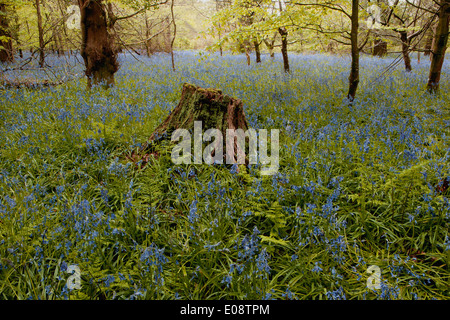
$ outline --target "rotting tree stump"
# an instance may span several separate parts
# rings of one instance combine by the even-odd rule
[[[179,104],[159,126],[154,131],[149,140],[153,140],[159,136],[172,133],[175,129],[181,129],[194,130],[194,121],[201,121],[203,128],[215,128],[221,131],[224,137],[226,133],[226,129],[239,129],[247,130],[248,126],[241,100],[230,97],[222,94],[222,91],[218,89],[204,89],[191,84],[184,83]]]
[[[222,150],[226,150],[226,145],[227,129],[241,129],[245,132],[248,128],[248,122],[245,116],[243,105],[241,100],[223,94],[220,89],[205,89],[191,84],[185,83],[183,86],[180,100],[178,104],[171,112],[168,116],[154,131],[146,143],[140,149],[139,154],[133,154],[131,159],[134,163],[141,160],[144,165],[148,162],[149,154],[157,156],[151,149],[151,145],[166,140],[170,140],[173,132],[178,129],[185,129],[194,133],[194,123],[201,120],[202,126],[202,130],[215,129],[219,130],[222,134]],[[234,159],[237,161],[238,149],[237,137],[233,137],[234,141]]]

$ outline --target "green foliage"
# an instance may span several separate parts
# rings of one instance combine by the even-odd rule
[[[0,101],[0,299],[263,299],[336,299],[448,299],[449,264],[448,237],[450,210],[447,191],[441,192],[436,189],[449,174],[448,145],[449,97],[416,93],[427,73],[424,63],[408,74],[398,71],[380,80],[379,73],[392,60],[363,57],[361,65],[361,91],[352,106],[345,99],[348,61],[328,56],[292,55],[292,74],[283,74],[279,57],[272,60],[263,54],[262,66],[246,66],[244,55],[201,56],[179,51],[177,72],[172,72],[169,56],[157,55],[139,62],[128,56],[121,56],[122,67],[117,74],[117,85],[107,91],[99,87],[86,92],[83,79],[54,88],[2,90]],[[242,99],[250,127],[280,130],[280,169],[274,176],[262,177],[259,166],[195,165],[174,165],[170,159],[171,145],[163,144],[152,149],[146,164],[129,160],[126,156],[139,147],[179,101],[183,82],[222,89],[224,93]],[[367,289],[368,265],[378,265],[382,271],[383,288],[379,290]],[[73,263],[81,269],[81,289],[68,290],[66,283],[69,274],[63,270]],[[442,91],[448,90],[448,83],[442,82]]]

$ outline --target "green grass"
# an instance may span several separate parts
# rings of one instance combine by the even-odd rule
[[[54,88],[2,90],[0,101],[0,299],[338,299],[449,299],[450,266],[449,236],[450,205],[447,192],[437,192],[436,188],[449,174],[448,134],[449,126],[449,64],[444,65],[440,96],[430,96],[425,90],[428,64],[422,62],[408,75],[400,67],[385,77],[378,77],[391,60],[366,57],[361,60],[361,79],[357,100],[350,106],[345,100],[350,59],[327,56],[291,56],[292,74],[284,75],[280,56],[273,61],[264,55],[263,64],[247,67],[243,56],[200,57],[190,53],[177,53],[177,72],[171,72],[170,57],[158,55],[139,62],[122,56],[116,87],[107,91],[98,87],[86,92],[84,78]],[[160,156],[142,168],[124,157],[138,148],[178,102],[183,82],[222,89],[224,93],[242,99],[250,126],[256,129],[280,129],[280,169],[275,176],[260,176],[260,165],[236,168],[225,165],[173,165],[169,145],[158,146]],[[69,265],[79,265],[81,272],[81,289],[68,290],[66,282],[70,275],[63,270]],[[368,268],[371,264],[381,267],[381,290],[367,289]]]

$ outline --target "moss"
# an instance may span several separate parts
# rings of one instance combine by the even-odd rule
[[[245,124],[242,129],[246,130],[248,127],[240,100],[222,94],[221,89],[207,89],[198,87],[188,83],[184,83],[180,101],[177,107],[172,111],[168,117],[155,131],[151,136],[155,136],[155,133],[161,135],[165,132],[171,131],[180,128],[189,129],[193,130],[195,121],[202,121],[203,129],[216,128],[220,130],[224,133],[228,128],[226,125],[228,122],[230,107],[234,105],[239,106],[232,117],[237,118],[232,122]]]

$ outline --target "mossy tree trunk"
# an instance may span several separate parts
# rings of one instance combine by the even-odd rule
[[[14,60],[13,48],[11,36],[11,32],[9,27],[8,16],[8,9],[6,4],[0,1],[0,62],[13,62]]]
[[[81,52],[85,65],[86,70],[85,73],[88,79],[88,89],[94,84],[102,83],[108,86],[114,85],[114,74],[118,69],[118,65],[116,53],[117,51],[113,44],[113,39],[109,33],[106,8],[103,0],[78,0],[81,16],[81,23],[82,43]]]
[[[255,51],[256,59],[256,63],[261,63],[261,57],[260,46],[260,42],[255,38],[253,42]]]
[[[174,47],[174,43],[176,38],[177,26],[175,21],[174,10],[174,0],[171,1],[171,5],[170,7],[172,20],[171,23],[173,26],[173,34],[171,40],[170,48],[171,58],[172,70],[175,71],[174,51],[173,49]]]
[[[412,71],[411,60],[409,55],[410,45],[410,39],[408,38],[407,31],[400,31],[400,37],[402,44],[402,54],[406,71],[408,72]]]
[[[275,41],[278,34],[278,31],[276,31],[273,36],[270,40],[266,38],[263,39],[263,40],[267,47],[269,51],[270,57],[273,58],[274,58],[274,51]]]
[[[151,50],[151,41],[150,34],[152,25],[153,24],[149,22],[149,19],[147,15],[147,11],[144,12],[145,26],[145,39],[144,43],[147,56],[150,57],[152,53]]]
[[[351,69],[349,79],[349,88],[347,97],[351,103],[354,100],[359,82],[359,49],[358,44],[359,12],[359,0],[352,0],[351,28]]]
[[[428,81],[427,88],[429,92],[434,92],[438,90],[442,66],[443,66],[444,58],[447,47],[449,32],[450,8],[450,0],[441,0],[440,5],[438,23],[436,27],[435,36],[433,43],[431,57],[431,63]]]
[[[288,44],[287,37],[288,33],[285,27],[282,27],[278,29],[278,31],[281,37],[281,50],[283,61],[283,67],[285,72],[288,73],[290,72],[289,62],[288,55],[288,50],[287,46]]]
[[[45,66],[45,54],[44,49],[45,51],[44,35],[43,24],[42,20],[41,7],[41,1],[39,0],[35,0],[35,4],[37,17],[38,35],[39,43],[39,64],[40,68],[44,68]]]
[[[427,31],[426,34],[426,36],[424,56],[430,56],[431,54],[432,45],[433,41],[434,34],[433,27],[430,26]]]

